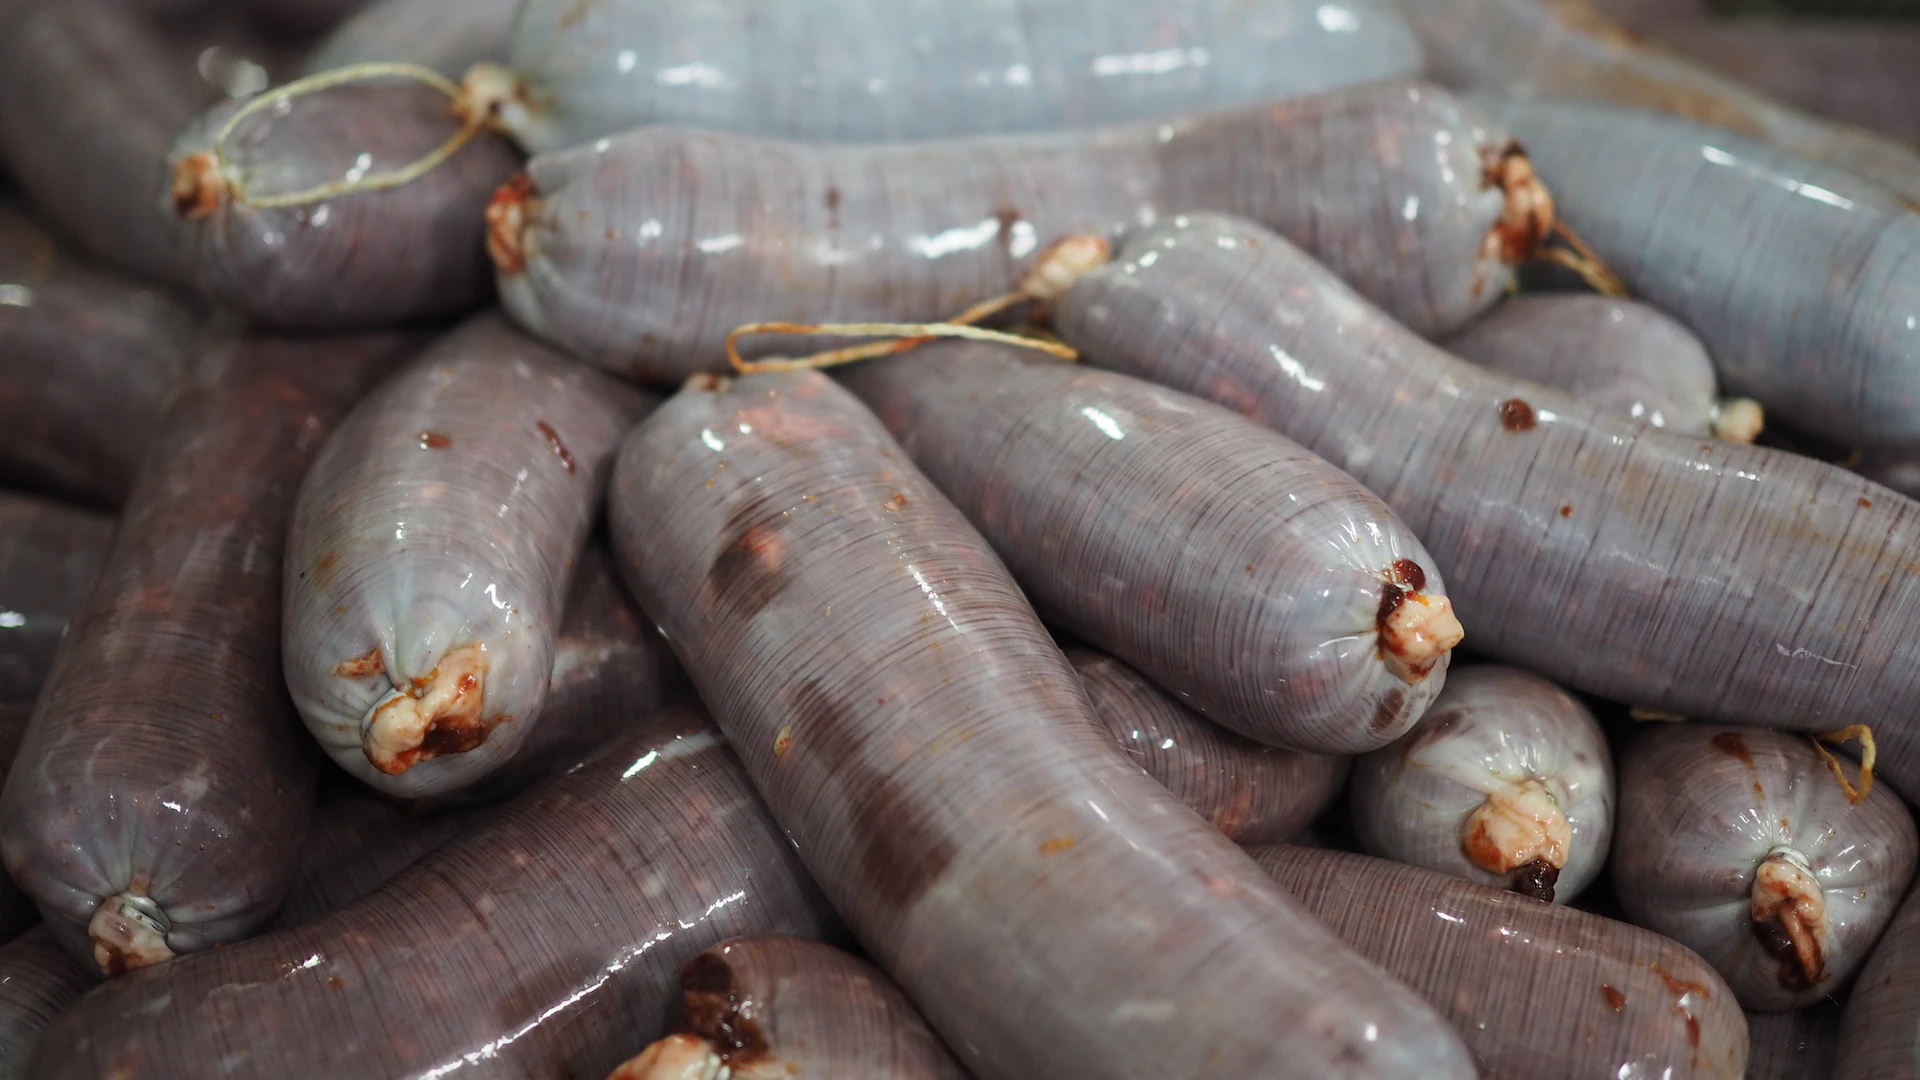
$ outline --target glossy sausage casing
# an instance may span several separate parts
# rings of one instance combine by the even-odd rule
[[[97,975],[68,955],[42,924],[0,946],[0,1080],[33,1080],[28,1065],[49,1023],[88,990],[97,985]]]
[[[1837,1041],[1838,1051],[1834,1063],[1833,1080],[1913,1080],[1920,1075],[1920,890],[1909,892],[1866,961],[1847,1001]]]
[[[1212,721],[1267,744],[1324,754],[1350,754],[1382,747],[1412,726],[1444,684],[1449,653],[1436,642],[1407,640],[1391,622],[1406,608],[1447,612],[1441,568],[1375,495],[1287,438],[1207,402],[1121,375],[1082,368],[995,343],[953,341],[849,369],[844,381],[871,406],[920,468],[987,538],[1046,619],[1121,657]]]
[[[1251,849],[1256,861],[1345,941],[1423,994],[1452,1021],[1472,1050],[1481,1080],[1598,1077],[1740,1078],[1748,1058],[1748,1028],[1729,988],[1699,957],[1665,938],[1629,925],[1403,864],[1354,854],[1283,845]]]
[[[448,842],[376,892],[313,922],[110,982],[56,1022],[35,1062],[35,1077],[62,1080],[114,1075],[130,1080],[175,1076],[344,1078],[448,1075],[601,1077],[643,1041],[666,1032],[677,1006],[679,969],[702,949],[743,933],[778,932],[817,937],[832,931],[832,918],[805,877],[786,838],[768,817],[732,755],[703,718],[660,713],[584,764],[514,799],[496,818]]]
[[[1768,731],[1686,724],[1645,731],[1622,754],[1616,851],[1611,867],[1616,892],[1629,919],[1689,946],[1715,966],[1749,1009],[1774,1010],[1806,1006],[1843,988],[1888,923],[1915,874],[1917,837],[1913,817],[1896,795],[1880,786],[1854,806],[1805,738]],[[1795,956],[1793,943],[1770,939],[1789,932],[1760,918],[1760,905],[1777,903],[1769,864],[1785,856],[1806,869],[1799,876],[1824,895],[1813,903],[1826,927],[1814,929],[1813,964]]]
[[[301,339],[222,335],[206,342],[166,416],[91,595],[69,629],[0,802],[0,852],[16,882],[36,899],[58,939],[78,957],[95,962],[89,926],[103,902],[145,907],[171,953],[191,952],[241,938],[271,915],[287,886],[312,809],[314,758],[287,702],[278,647],[281,554],[299,476],[355,398],[416,346],[410,335]],[[108,948],[103,967],[136,962]]]
[[[711,0],[665,5],[643,0],[607,0],[587,7],[559,0],[531,0],[522,6],[512,37],[508,63],[521,81],[517,107],[505,117],[522,144],[542,153],[650,124],[680,124],[813,141],[869,142],[1078,127],[1302,94],[1418,73],[1423,61],[1413,34],[1385,0],[1269,0],[1253,6],[1229,0],[1110,0],[1094,7],[1065,0],[984,0],[958,8],[933,0],[834,0],[791,8],[771,8],[746,0]]]
[[[470,783],[511,759],[540,717],[571,570],[599,506],[614,449],[652,399],[526,339],[496,314],[484,314],[456,329],[367,397],[327,443],[303,482],[288,541],[284,634],[288,686],[309,728],[338,765],[389,794],[408,797],[444,793]]]
[[[72,615],[85,603],[113,536],[114,521],[109,517],[33,497],[0,491],[0,702],[31,702],[44,684]]]
[[[1348,777],[1350,759],[1285,750],[1254,742],[1211,723],[1114,658],[1085,648],[1068,648],[1067,655],[1083,685],[1095,715],[1133,761],[1236,844],[1276,843],[1294,838],[1336,799]]]
[[[1875,724],[1882,776],[1920,796],[1920,728],[1906,719],[1920,688],[1920,510],[1913,502],[1839,469],[1791,454],[1660,432],[1534,384],[1498,376],[1451,357],[1394,323],[1281,238],[1246,222],[1198,214],[1146,230],[1130,241],[1117,262],[1081,278],[1056,310],[1055,326],[1091,362],[1186,390],[1263,421],[1349,473],[1382,497],[1444,566],[1449,589],[1475,652],[1536,672],[1572,689],[1681,715],[1823,733],[1854,723]]]
[[[0,346],[0,427],[8,436],[0,446],[0,479],[90,505],[117,507],[127,495],[165,402],[187,360],[197,314],[158,289],[87,265],[15,210],[0,203]]]
[[[942,319],[1011,288],[1046,250],[1067,237],[1088,234],[1116,237],[1171,212],[1207,207],[1247,214],[1288,235],[1408,322],[1435,334],[1456,328],[1499,298],[1510,274],[1508,234],[1501,222],[1509,196],[1485,175],[1506,158],[1509,140],[1451,94],[1427,84],[1401,81],[1355,88],[1292,102],[1070,132],[873,146],[821,145],[672,128],[645,128],[531,161],[528,185],[504,189],[493,205],[493,247],[504,305],[523,326],[575,353],[647,381],[675,381],[695,371],[726,371],[725,339],[736,326],[755,321],[830,322]],[[821,348],[832,339],[776,337],[744,343],[748,352]]]
[[[1358,1077],[1470,1075],[1463,1050],[1433,1014],[1295,910],[1239,851],[1128,761],[1094,720],[1077,679],[996,555],[854,397],[816,371],[693,381],[639,426],[622,447],[609,501],[616,555],[641,604],[656,617],[794,845],[876,962],[898,982],[978,1078],[1124,1078],[1199,1075]]]
[[[1605,735],[1584,705],[1557,685],[1518,669],[1477,664],[1450,672],[1447,686],[1410,732],[1395,744],[1356,759],[1350,801],[1354,828],[1363,848],[1373,855],[1564,903],[1573,899],[1597,876],[1607,859],[1614,817],[1614,773]],[[1532,864],[1535,856],[1551,867],[1551,874]]]

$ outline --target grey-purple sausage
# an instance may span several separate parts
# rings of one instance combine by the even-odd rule
[[[56,943],[47,928],[41,924],[0,946],[0,1080],[32,1080],[29,1064],[49,1023],[97,983],[97,975],[76,961]]]
[[[1239,850],[1124,758],[1095,720],[1077,678],[998,558],[855,397],[816,371],[692,380],[623,443],[610,492],[610,525],[622,572],[662,628],[788,836],[871,957],[899,983],[969,1070],[983,1080],[1042,1076],[1109,1080],[1198,1074],[1323,1077],[1470,1076],[1458,1039],[1429,1010],[1298,912]]]
[[[470,319],[369,395],[328,441],[303,479],[288,536],[283,633],[288,687],[309,728],[338,765],[389,795],[414,797],[446,793],[473,782],[511,759],[540,719],[571,570],[596,516],[618,442],[654,399],[528,339],[495,313]]]
[[[1342,939],[1426,996],[1461,1031],[1483,1080],[1532,1080],[1544,1077],[1657,1077],[1738,1080],[1748,1060],[1748,1029],[1731,991],[1709,966],[1688,950],[1654,933],[1565,906],[1545,904],[1469,881],[1368,856],[1285,845],[1249,849],[1257,862]]]
[[[1349,758],[1284,750],[1254,742],[1211,723],[1113,657],[1084,648],[1068,648],[1065,653],[1079,676],[1095,715],[1130,758],[1229,839],[1242,844],[1282,842],[1294,838],[1337,798],[1349,774]]]
[[[334,28],[307,56],[302,66],[306,74],[367,62],[405,62],[425,67],[457,80],[477,61],[504,59],[519,0],[375,0]]]
[[[1920,890],[1914,890],[1904,899],[1858,976],[1846,1003],[1837,1040],[1838,1050],[1833,1066],[1833,1080],[1913,1080],[1920,1075]]]
[[[1185,390],[1266,422],[1360,480],[1395,510],[1446,570],[1449,590],[1476,651],[1588,693],[1680,715],[1819,733],[1863,722],[1876,726],[1882,776],[1920,796],[1920,728],[1908,716],[1920,688],[1920,506],[1832,466],[1782,452],[1661,432],[1539,386],[1484,371],[1448,355],[1388,319],[1279,236],[1246,222],[1195,214],[1142,231],[1115,262],[1080,279],[1056,311],[1056,327],[1089,361]]]
[[[1451,648],[1461,639],[1438,564],[1374,494],[1282,435],[1207,402],[1111,372],[1089,370],[998,343],[947,342],[848,369],[844,382],[875,411],[917,465],[992,543],[1043,617],[1128,662],[1213,722],[1270,745],[1323,754],[1356,754],[1388,744],[1412,726],[1444,684]]]
[[[1760,423],[1757,404],[1719,401],[1713,362],[1697,337],[1669,316],[1643,303],[1593,294],[1549,293],[1517,296],[1503,302],[1475,324],[1440,343],[1448,351],[1491,370],[1540,383],[1615,412],[1684,435],[1716,434],[1751,443]]]
[[[349,330],[449,317],[478,307],[492,292],[483,214],[492,191],[512,174],[520,159],[503,138],[485,130],[475,133],[449,157],[410,182],[388,188],[312,198],[288,207],[258,206],[253,201],[400,169],[426,156],[460,132],[466,123],[445,94],[423,83],[388,78],[282,97],[286,107],[267,107],[244,117],[223,140],[220,135],[241,106],[225,102],[194,120],[171,146],[169,184],[151,193],[179,249],[182,266],[202,294],[267,326],[296,329]]]
[[[1512,890],[1549,902],[1567,902],[1580,894],[1605,865],[1613,829],[1614,779],[1612,758],[1600,726],[1580,701],[1553,683],[1518,669],[1482,664],[1451,672],[1447,685],[1411,731],[1394,744],[1356,759],[1350,797],[1351,819],[1362,848],[1374,855]]]
[[[1824,1001],[1785,1012],[1746,1012],[1750,1037],[1750,1051],[1746,1080],[1832,1080],[1840,1048],[1841,1008],[1835,1001]],[[1900,1074],[1890,1071],[1872,1075],[1882,1080],[1900,1080]]]
[[[785,935],[756,935],[727,941],[696,956],[680,973],[684,1013],[678,1032],[660,1040],[610,1074],[607,1080],[677,1080],[718,1073],[736,1080],[784,1080],[789,1077],[856,1078],[863,1080],[969,1080],[904,994],[879,969],[831,945]]]
[[[1684,723],[1644,731],[1622,752],[1615,854],[1610,867],[1616,894],[1628,918],[1694,949],[1719,971],[1747,1009],[1777,1010],[1807,1006],[1842,989],[1889,922],[1913,878],[1919,841],[1911,813],[1894,793],[1878,786],[1855,806],[1806,738],[1769,731]]]
[[[417,347],[410,335],[299,339],[223,334],[207,338],[164,419],[89,599],[74,618],[0,799],[0,853],[15,881],[35,899],[57,938],[77,957],[108,973],[237,940],[270,917],[287,887],[312,810],[315,759],[286,696],[278,652],[281,555],[299,475],[354,399]]]
[[[1456,328],[1501,297],[1513,263],[1531,252],[1549,202],[1509,139],[1443,89],[1401,80],[1296,101],[1074,132],[870,146],[808,144],[676,128],[646,128],[532,160],[524,177],[501,189],[487,212],[503,302],[519,323],[572,352],[647,381],[675,381],[695,371],[728,371],[723,348],[728,333],[745,322],[937,321],[1010,289],[1060,241],[1078,235],[1118,236],[1170,213],[1205,207],[1244,213],[1294,238],[1405,321],[1436,335]],[[830,339],[782,337],[745,343],[746,353],[823,347]]]
[[[0,202],[0,429],[9,434],[0,447],[0,480],[90,505],[117,508],[128,492],[166,400],[186,361],[198,314],[157,288],[87,265],[15,209]]]
[[[115,523],[110,517],[38,498],[0,491],[0,702],[31,702],[44,684],[72,615],[85,603],[111,541]]]
[[[677,1006],[679,969],[703,949],[741,934],[776,932],[821,938],[834,932],[835,922],[725,744],[701,716],[667,713],[641,723],[593,759],[515,798],[492,820],[453,839],[364,899],[306,924],[110,982],[55,1022],[32,1074],[50,1080],[116,1075],[122,1078],[298,1076],[315,1080],[403,1075],[602,1076],[644,1040],[667,1032]]]

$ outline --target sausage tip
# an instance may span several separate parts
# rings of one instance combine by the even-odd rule
[[[372,709],[363,731],[363,751],[372,766],[389,775],[402,775],[418,762],[445,754],[467,752],[483,744],[492,728],[506,718],[482,719],[488,662],[483,645],[469,644],[450,650],[426,677],[414,680],[411,688],[395,691]]]
[[[531,178],[521,171],[496,190],[485,211],[487,251],[501,275],[521,274],[526,268],[526,233],[530,208],[535,201],[535,190]]]
[[[229,195],[229,189],[216,157],[212,152],[202,151],[185,156],[175,164],[171,177],[169,193],[172,207],[176,215],[185,221],[202,221],[216,214]]]
[[[1539,780],[1530,778],[1493,790],[1462,824],[1461,839],[1463,853],[1477,866],[1490,873],[1501,874],[1517,871],[1513,890],[1550,899],[1560,869],[1564,867],[1572,841],[1572,827],[1555,797]],[[1536,863],[1544,863],[1551,876],[1528,871]],[[1537,887],[1530,887],[1535,878],[1541,879]]]
[[[671,1034],[653,1043],[640,1054],[617,1067],[605,1080],[705,1080],[722,1074],[726,1063],[707,1041],[691,1034]]]
[[[1409,590],[1392,581],[1382,587],[1382,601],[1377,619],[1381,655],[1395,675],[1408,684],[1420,683],[1450,650],[1464,639],[1464,629],[1454,613],[1449,598]]]
[[[165,940],[169,924],[164,914],[150,898],[129,893],[123,893],[102,900],[87,927],[94,946],[94,958],[103,973],[113,976],[162,962],[175,956]]]
[[[1553,197],[1518,143],[1510,141],[1501,148],[1487,150],[1483,178],[1488,187],[1498,187],[1506,195],[1501,214],[1486,238],[1482,257],[1497,258],[1510,266],[1525,261],[1553,232],[1556,221]]]

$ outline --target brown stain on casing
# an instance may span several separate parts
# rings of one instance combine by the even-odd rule
[[[1555,897],[1555,886],[1561,870],[1544,859],[1537,858],[1515,869],[1510,887],[1512,892],[1551,904]]]
[[[707,1039],[715,1048],[722,1060],[730,1064],[743,1064],[765,1056],[770,1048],[755,1015],[760,1006],[747,997],[736,987],[731,968],[723,958],[708,952],[695,957],[682,971],[681,980],[685,1014],[681,1030]]]
[[[1536,413],[1529,403],[1519,398],[1514,398],[1503,402],[1497,407],[1501,424],[1506,431],[1518,433],[1531,430],[1537,426]]]
[[[560,460],[566,471],[571,474],[577,471],[574,457],[564,445],[559,435],[550,424],[543,420],[537,422],[536,426],[548,444],[550,449]]]
[[[450,448],[453,444],[451,437],[439,432],[429,431],[422,431],[419,435],[419,445],[421,449],[432,450],[440,450]]]
[[[1612,1011],[1616,1013],[1623,1012],[1627,1003],[1625,995],[1611,985],[1602,984],[1601,989],[1602,994]]]

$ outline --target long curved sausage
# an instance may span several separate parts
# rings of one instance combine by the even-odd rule
[[[667,1032],[678,998],[677,972],[701,950],[734,936],[772,931],[820,938],[833,932],[835,923],[727,747],[703,717],[668,713],[644,721],[592,760],[514,799],[492,820],[453,839],[366,898],[306,924],[110,982],[55,1022],[32,1074],[46,1079],[297,1076],[314,1080],[376,1076],[602,1076],[645,1039]]]
[[[546,153],[649,124],[679,124],[812,141],[869,142],[1058,129],[1170,115],[1418,74],[1423,59],[1413,34],[1386,0],[1271,0],[1252,6],[1229,0],[1114,0],[1092,7],[1069,0],[988,0],[958,8],[933,0],[892,3],[846,0],[791,9],[767,8],[745,0],[712,0],[665,6],[642,0],[608,0],[586,7],[560,0],[528,0],[515,22],[506,71],[489,73],[505,124],[529,150]]]
[[[302,483],[288,538],[283,633],[288,687],[308,727],[337,765],[388,794],[409,797],[446,793],[473,782],[512,758],[540,718],[571,569],[597,513],[616,446],[653,399],[534,343],[491,312],[469,320],[368,396],[328,441]]]
[[[44,1032],[53,1019],[98,983],[97,975],[71,958],[42,924],[0,946],[0,1080],[34,1080],[28,1066]]]
[[[333,29],[308,55],[302,67],[307,74],[360,63],[385,61],[412,63],[434,70],[451,79],[460,78],[475,62],[504,60],[514,19],[522,0],[375,0]]]
[[[289,882],[313,806],[314,758],[286,700],[278,651],[281,554],[299,475],[354,399],[416,346],[408,334],[294,339],[231,335],[208,340],[166,415],[89,599],[70,627],[0,800],[0,856],[72,954],[110,973],[237,939],[271,916]]]
[[[193,18],[172,25],[143,16],[121,0],[36,0],[0,27],[0,140],[0,159],[40,211],[96,258],[158,283],[185,284],[168,227],[153,207],[155,193],[166,190],[165,156],[170,139],[192,116],[222,96],[240,97],[264,88],[280,57],[219,19]]]
[[[185,305],[153,287],[86,265],[16,210],[0,202],[0,430],[8,433],[0,448],[0,479],[91,505],[116,508],[128,493],[165,401],[186,362],[198,316]]]
[[[530,161],[526,180],[505,186],[490,207],[490,242],[504,305],[520,324],[569,351],[647,381],[674,382],[696,371],[727,371],[724,344],[734,327],[755,321],[851,322],[941,319],[1011,289],[1063,239],[1092,233],[1112,238],[1173,212],[1207,207],[1243,213],[1286,233],[1409,323],[1437,335],[1458,327],[1501,296],[1512,267],[1538,238],[1542,192],[1507,138],[1445,90],[1417,82],[1392,82],[1290,102],[1072,132],[877,146],[819,145],[674,128],[647,128]],[[750,348],[823,347],[820,340],[771,337]]]
[[[784,935],[756,935],[727,941],[696,956],[680,974],[684,1013],[678,1032],[659,1041],[614,1071],[607,1080],[678,1080],[718,1072],[735,1080],[785,1080],[790,1077],[855,1078],[862,1080],[969,1080],[963,1071],[897,986],[871,965],[828,944]]]
[[[33,497],[0,491],[0,703],[33,700],[45,682],[72,615],[85,603],[113,538],[114,520],[106,516]]]
[[[1045,619],[1124,659],[1200,713],[1231,730],[1271,745],[1323,754],[1353,754],[1387,745],[1415,723],[1444,684],[1451,648],[1461,640],[1438,565],[1372,492],[1284,437],[1209,403],[1111,372],[1091,371],[995,343],[948,342],[849,369],[843,381],[871,407],[922,470],[988,539]]]
[[[1859,722],[1875,725],[1882,774],[1906,792],[1920,796],[1920,729],[1908,716],[1920,693],[1920,506],[1839,469],[1782,452],[1660,432],[1534,384],[1493,374],[1450,356],[1394,323],[1281,238],[1246,222],[1196,214],[1145,230],[1130,241],[1115,264],[1088,274],[1066,294],[1054,316],[1057,330],[1090,361],[1206,397],[1275,427],[1380,494],[1446,569],[1449,591],[1476,651],[1590,694],[1681,715],[1821,733]]]
[[[1920,320],[1920,204],[1844,172],[1717,128],[1662,114],[1575,102],[1489,101],[1479,102],[1511,129],[1553,187],[1557,211],[1633,292],[1683,321],[1709,347],[1725,391],[1753,397],[1778,417],[1841,444],[1920,452],[1920,337],[1908,323]]]
[[[1795,153],[1843,168],[1920,199],[1920,152],[1900,141],[1781,106],[1744,83],[1712,72],[1649,45],[1584,0],[1397,0],[1398,8],[1422,40],[1434,77],[1450,86],[1520,96],[1588,99],[1626,106],[1661,110],[1767,141]]]
[[[1509,298],[1469,328],[1439,343],[1449,352],[1494,371],[1546,385],[1622,415],[1684,435],[1712,434],[1720,412],[1715,371],[1704,344],[1677,321],[1646,304],[1594,294],[1542,293]]]
[[[1250,741],[1211,723],[1114,658],[1085,648],[1066,649],[1096,717],[1133,761],[1236,844],[1280,842],[1294,838],[1338,798],[1349,774],[1349,758],[1284,750]]]
[[[694,380],[639,426],[621,448],[609,500],[615,554],[641,605],[654,614],[787,834],[855,934],[980,1080],[1040,1077],[1114,1079],[1193,1075],[1356,1077],[1471,1075],[1463,1049],[1433,1014],[1307,919],[1232,845],[1127,760],[1098,726],[1074,674],[997,557],[857,399],[819,372]]]
[[[1249,849],[1256,861],[1342,939],[1428,998],[1461,1031],[1484,1080],[1533,1080],[1545,1077],[1646,1077],[1738,1079],[1748,1059],[1748,1028],[1731,992],[1711,968],[1682,946],[1652,933],[1562,905],[1544,904],[1465,880],[1363,855],[1283,845]]]
[[[1614,818],[1614,774],[1606,737],[1587,708],[1560,687],[1522,670],[1477,664],[1450,673],[1446,687],[1410,732],[1393,745],[1360,757],[1354,764],[1350,801],[1352,822],[1362,846],[1368,853],[1554,902],[1568,903],[1591,883],[1607,860]]]
[[[1915,1017],[1920,1008],[1920,890],[1914,890],[1905,898],[1862,968],[1845,1006],[1837,1040],[1838,1051],[1834,1059],[1833,1080],[1912,1080],[1920,1075],[1920,1022]]]
[[[1840,1047],[1841,1008],[1831,1000],[1783,1012],[1746,1012],[1750,1036],[1750,1051],[1746,1080],[1831,1080]],[[1876,1074],[1882,1080],[1898,1080],[1899,1074],[1892,1072]]]
[[[1770,731],[1685,724],[1645,731],[1622,752],[1616,850],[1610,867],[1616,892],[1628,918],[1694,949],[1718,970],[1748,1009],[1777,1010],[1809,1005],[1843,987],[1888,923],[1913,878],[1920,841],[1910,811],[1883,786],[1854,806],[1806,739]]]
[[[188,125],[169,151],[170,184],[154,191],[185,270],[201,294],[266,326],[314,331],[370,328],[458,315],[479,306],[492,291],[483,215],[492,191],[513,173],[520,160],[503,137],[480,130],[446,159],[407,184],[280,207],[255,206],[249,199],[293,194],[368,173],[394,171],[424,157],[461,132],[464,124],[442,92],[419,82],[388,80],[355,83],[284,98],[285,108],[269,107],[246,116],[223,141],[220,134],[240,107],[236,102],[217,106]]]

